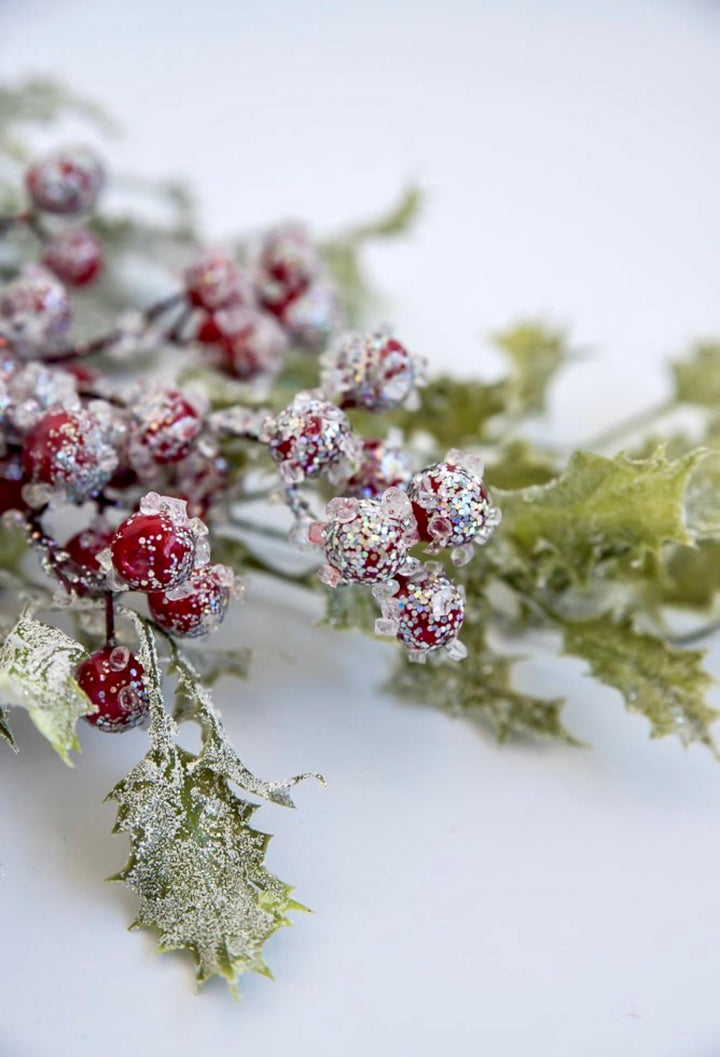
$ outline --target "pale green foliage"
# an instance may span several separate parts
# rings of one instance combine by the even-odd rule
[[[150,749],[145,757],[108,795],[118,804],[116,830],[127,833],[132,844],[129,862],[114,879],[125,882],[138,896],[138,913],[132,927],[146,927],[159,935],[159,951],[187,950],[194,959],[198,985],[215,975],[225,977],[233,990],[237,976],[248,970],[270,975],[262,954],[265,941],[279,928],[289,923],[288,912],[304,908],[291,898],[291,888],[273,875],[264,863],[270,837],[249,825],[257,806],[241,798],[231,788],[231,782],[254,794],[291,807],[287,789],[301,778],[269,783],[254,778],[229,744],[208,693],[198,684],[193,667],[175,650],[173,663],[179,680],[178,720],[195,719],[203,729],[203,745],[197,756],[177,745],[178,725],[163,708],[158,663],[153,635],[142,622],[135,620],[142,646],[139,655],[149,677],[151,701]]]
[[[720,404],[720,341],[704,341],[695,345],[689,358],[677,361],[672,364],[675,384],[675,393],[677,400],[710,408],[717,408]]]
[[[564,651],[587,661],[591,672],[597,679],[621,692],[629,709],[641,713],[650,721],[652,737],[660,737],[672,734],[678,736],[686,746],[696,741],[715,749],[710,729],[720,713],[706,703],[705,694],[712,680],[702,667],[705,652],[676,649],[654,636],[637,632],[628,619],[616,623],[609,614],[597,620],[577,623],[566,626],[564,637]]]
[[[584,578],[598,563],[621,557],[640,562],[649,554],[658,556],[667,543],[686,544],[692,542],[685,523],[684,502],[688,482],[702,455],[696,452],[678,460],[669,460],[661,448],[647,459],[635,460],[623,454],[610,458],[588,452],[575,452],[562,475],[548,483],[511,492],[495,492],[503,513],[503,533],[526,558],[542,555],[548,564],[561,566],[574,578]]]
[[[76,720],[96,710],[80,689],[74,677],[75,668],[86,655],[81,646],[58,629],[36,620],[26,612],[7,635],[0,651],[0,704],[25,708],[37,728],[47,739],[66,764],[71,765],[69,752],[79,748],[76,732]]]
[[[545,407],[547,388],[557,372],[573,355],[568,344],[567,336],[564,330],[551,327],[541,321],[524,321],[493,335],[493,341],[509,360],[511,367],[508,389],[508,402],[511,410],[523,414],[543,411]]]

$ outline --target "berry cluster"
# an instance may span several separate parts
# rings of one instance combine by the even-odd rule
[[[448,549],[453,564],[464,564],[500,520],[483,482],[482,464],[475,457],[453,450],[442,460],[419,470],[399,431],[364,438],[355,433],[353,415],[417,406],[425,362],[385,329],[337,336],[339,309],[316,247],[302,226],[287,223],[269,232],[243,268],[227,251],[198,250],[175,294],[97,339],[76,346],[68,342],[73,313],[68,288],[91,284],[102,268],[102,248],[89,220],[105,180],[103,167],[90,151],[74,147],[38,160],[25,173],[30,209],[19,217],[40,241],[37,259],[24,264],[0,292],[0,512],[23,524],[46,569],[68,594],[105,601],[106,641],[77,668],[77,681],[98,709],[88,720],[107,732],[127,729],[143,721],[150,705],[142,663],[115,638],[114,601],[120,592],[141,591],[155,626],[168,636],[195,637],[214,631],[241,586],[230,567],[211,563],[207,524],[233,517],[233,504],[244,501],[245,464],[256,468],[258,455],[280,475],[282,496],[294,517],[293,540],[323,551],[320,579],[329,586],[368,585],[382,610],[375,631],[395,637],[417,661],[442,648],[454,659],[464,656],[458,637],[464,615],[464,595],[437,562],[423,562],[411,552],[418,546],[431,556]],[[280,371],[292,346],[319,352],[319,388],[297,391],[285,408],[274,414],[258,408],[250,391],[246,402],[214,411],[204,391],[172,382],[117,380],[85,365],[85,358],[119,346],[125,351],[152,337],[201,354],[203,363],[241,381],[264,386]],[[67,504],[95,510],[61,547],[46,530],[46,513]],[[326,501],[324,519],[314,518],[312,488]]]
[[[240,269],[231,254],[218,250],[203,250],[185,272],[186,295],[190,305],[199,310],[194,336],[207,350],[208,357],[219,369],[243,382],[268,382],[281,369],[287,352],[294,345],[313,350],[320,348],[337,326],[338,309],[333,288],[324,277],[320,258],[305,229],[297,225],[286,225],[269,232],[247,270]]]

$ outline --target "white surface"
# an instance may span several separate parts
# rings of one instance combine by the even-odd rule
[[[123,862],[124,840],[108,834],[114,811],[101,797],[142,752],[142,733],[114,740],[83,731],[85,751],[73,773],[63,769],[26,724],[18,723],[21,755],[1,760],[2,1057],[125,1057],[129,1054],[222,1052],[315,1055],[480,1053],[505,1057],[715,1057],[720,1051],[720,769],[706,752],[648,740],[645,722],[625,714],[618,697],[583,680],[580,665],[540,658],[526,673],[536,689],[569,695],[568,722],[593,750],[494,745],[469,727],[427,710],[398,705],[375,690],[389,664],[386,651],[362,639],[310,629],[300,595],[252,596],[231,630],[259,648],[250,683],[223,696],[227,724],[250,767],[271,777],[313,767],[326,773],[329,788],[301,788],[298,813],[264,808],[259,820],[275,834],[269,863],[316,912],[272,940],[268,954],[278,982],[246,977],[239,1009],[218,984],[193,997],[188,966],[181,957],[154,958],[149,935],[123,933],[133,909],[130,895],[101,881]],[[101,0],[5,3],[0,6],[2,76],[34,70],[62,73],[112,108],[131,132],[114,154],[127,168],[192,177],[217,234],[297,213],[324,230],[384,207],[407,178],[419,178],[431,192],[426,216],[412,240],[372,252],[370,264],[393,298],[399,332],[439,361],[464,370],[491,368],[477,335],[521,313],[552,312],[599,355],[568,372],[554,394],[554,429],[576,439],[665,389],[660,360],[695,334],[720,331],[719,147],[720,9],[712,3],[479,3],[468,0],[331,3]]]

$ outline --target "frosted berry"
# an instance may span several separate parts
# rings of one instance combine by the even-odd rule
[[[79,502],[97,494],[110,479],[118,461],[111,430],[100,417],[88,411],[69,412],[62,410],[53,410],[41,417],[26,435],[23,447],[23,468],[31,483],[46,485],[49,489],[62,488],[70,501]]]
[[[21,356],[28,356],[40,346],[46,348],[60,345],[65,336],[72,319],[71,307],[64,285],[47,269],[38,265],[30,265],[0,292],[0,335],[6,339],[12,351]]]
[[[179,461],[187,455],[193,442],[201,431],[203,423],[202,411],[198,402],[189,400],[183,393],[173,389],[157,389],[145,394],[134,404],[130,423],[128,445],[131,462],[138,471],[152,471],[154,465],[163,465]]]
[[[80,227],[63,230],[48,241],[41,262],[68,286],[79,287],[92,283],[100,273],[103,261],[101,242],[88,229]]]
[[[26,511],[27,505],[23,497],[23,488],[27,481],[20,456],[16,454],[12,454],[0,461],[0,514],[10,510]]]
[[[311,524],[309,536],[311,541],[322,541],[327,566],[321,571],[322,580],[335,587],[339,582],[373,584],[391,579],[405,563],[409,548],[416,539],[410,504],[403,493],[391,490],[384,495],[383,501],[340,498],[330,501],[326,511],[328,522]]]
[[[296,223],[287,223],[269,232],[264,239],[257,264],[257,289],[260,300],[273,312],[282,315],[291,301],[305,291],[318,274],[320,269],[319,257],[304,226]]]
[[[473,542],[486,542],[499,520],[499,513],[493,506],[482,481],[482,463],[474,457],[454,450],[447,454],[446,459],[422,470],[412,478],[408,488],[408,495],[412,503],[420,537],[435,550],[447,546],[460,547]]]
[[[95,524],[74,535],[64,544],[63,548],[76,568],[78,580],[74,587],[75,592],[82,597],[93,587],[100,587],[104,578],[104,572],[97,556],[111,544],[114,529],[103,519],[99,519]]]
[[[5,395],[7,400],[5,429],[7,433],[21,435],[25,433],[48,411],[60,409],[75,412],[80,410],[81,404],[77,391],[76,379],[63,370],[37,361],[17,365],[14,372],[5,383]]]
[[[38,210],[61,215],[77,215],[92,210],[105,179],[102,164],[92,150],[82,147],[61,150],[40,159],[31,165],[26,174],[26,186],[33,204]]]
[[[339,327],[341,320],[341,310],[335,290],[329,283],[316,281],[291,300],[276,314],[294,343],[310,350],[317,350],[323,347],[331,336]]]
[[[255,308],[233,307],[219,311],[205,320],[201,327],[198,336],[202,342],[217,345],[219,366],[230,375],[244,381],[249,381],[260,376],[270,376],[279,371],[288,348],[288,341],[284,331],[274,317]]]
[[[234,259],[230,254],[220,250],[202,250],[191,265],[185,272],[185,285],[188,299],[192,305],[211,311],[234,304],[252,304],[254,300],[254,293],[251,280],[240,271]]]
[[[224,618],[235,584],[235,575],[229,567],[222,565],[206,566],[199,568],[179,586],[168,591],[148,594],[148,603],[151,614],[160,626],[175,635],[190,637],[195,637],[214,631]]]
[[[347,481],[344,490],[347,495],[362,498],[378,498],[389,488],[405,488],[413,474],[409,455],[403,450],[399,438],[392,435],[385,441],[378,439],[366,439],[362,441],[359,467]]]
[[[269,429],[269,450],[272,457],[279,465],[280,472],[287,483],[297,483],[307,477],[311,478],[355,455],[357,447],[348,420],[340,409],[328,401],[317,391],[297,393],[291,404],[281,412]]]
[[[124,646],[107,645],[89,656],[76,670],[75,677],[80,687],[98,710],[84,717],[91,724],[106,733],[122,732],[138,725],[146,718],[149,708],[149,695],[145,671],[139,660]]]
[[[141,505],[141,509],[122,522],[114,534],[110,547],[112,566],[127,588],[148,592],[166,590],[177,586],[190,577],[196,562],[198,528],[185,515],[186,503],[148,493],[154,500],[148,504],[146,496]]]
[[[464,656],[464,649],[456,640],[465,616],[465,600],[462,588],[452,582],[439,567],[431,563],[423,566],[418,564],[418,568],[409,576],[400,576],[382,598],[383,617],[375,624],[378,633],[394,635],[412,654],[420,654],[413,659],[423,659],[424,653],[444,647],[457,658]]]
[[[326,393],[342,407],[361,407],[372,411],[386,410],[405,402],[415,391],[422,361],[413,355],[399,342],[384,331],[367,335],[349,334],[323,356],[322,384]]]

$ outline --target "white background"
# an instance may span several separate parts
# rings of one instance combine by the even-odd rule
[[[304,597],[258,587],[224,635],[258,646],[252,678],[221,695],[227,723],[249,766],[268,777],[318,768],[329,786],[300,788],[298,813],[264,807],[258,821],[275,833],[269,863],[315,911],[270,941],[267,955],[278,981],[246,977],[239,1008],[218,983],[194,997],[188,963],[180,956],[153,957],[151,936],[123,932],[133,912],[130,894],[101,880],[122,864],[126,840],[109,834],[114,812],[102,796],[144,751],[142,732],[115,739],[83,730],[84,753],[71,773],[60,765],[26,722],[16,722],[22,753],[1,758],[1,1057],[124,1057],[152,1052],[383,1055],[489,1054],[511,1057],[715,1057],[720,1051],[720,771],[706,751],[649,741],[644,720],[626,715],[618,695],[585,681],[580,664],[541,657],[526,673],[536,691],[568,694],[567,721],[592,750],[523,745],[499,748],[471,726],[385,698],[376,690],[390,664],[386,650],[362,638],[310,629]],[[518,315],[542,312],[568,324],[594,355],[568,372],[553,394],[553,429],[570,442],[666,391],[662,362],[695,335],[720,332],[720,5],[708,2],[387,2],[318,3],[271,0],[75,0],[0,2],[1,75],[55,72],[108,105],[128,129],[128,140],[110,154],[127,169],[190,177],[200,194],[208,227],[216,235],[296,214],[324,232],[381,209],[407,180],[419,179],[428,190],[428,210],[412,239],[373,251],[368,262],[390,294],[399,335],[440,363],[473,373],[496,368],[481,335]]]

